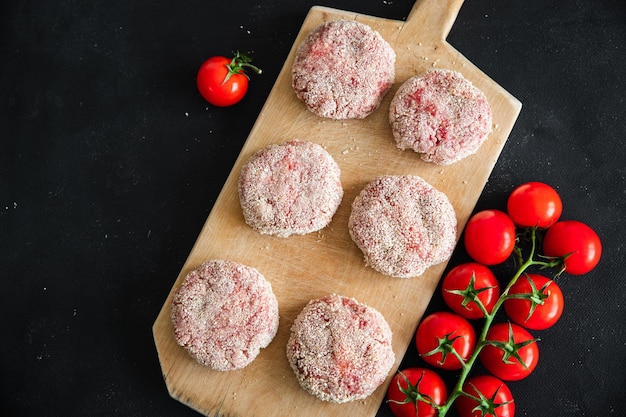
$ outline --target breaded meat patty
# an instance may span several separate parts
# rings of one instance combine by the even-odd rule
[[[423,160],[440,165],[449,165],[477,152],[492,130],[492,111],[484,93],[458,72],[442,69],[428,71],[422,75],[410,78],[400,86],[390,104],[389,119],[395,141],[399,149],[411,149],[420,154]]]
[[[287,237],[293,234],[305,234],[319,230],[327,226],[341,203],[343,191],[340,179],[340,168],[329,153],[318,144],[297,140],[293,140],[286,143],[270,145],[256,152],[243,167],[239,178],[238,191],[245,222],[259,233]]]
[[[385,275],[401,278],[407,278],[419,276],[429,267],[449,259],[456,244],[456,230],[457,222],[454,209],[445,194],[433,187],[420,177],[407,175],[395,176],[390,175],[378,177],[365,186],[353,202],[348,226],[351,237],[364,254],[366,264]]]
[[[270,283],[254,268],[233,261],[219,260],[212,260],[204,263],[189,273],[174,294],[171,314],[175,338],[178,344],[184,347],[197,362],[216,370],[223,371],[239,369],[245,367],[255,359],[262,348],[267,347],[277,332],[279,320],[278,304]]]
[[[394,82],[396,56],[392,47],[384,40],[380,34],[367,25],[351,20],[338,20],[325,23],[311,31],[298,48],[292,68],[292,85],[297,97],[303,101],[310,111],[321,117],[336,119],[363,119],[378,108],[384,96]]]
[[[392,334],[389,326],[380,312],[351,298],[335,295],[329,295],[309,302],[298,315],[291,328],[291,333],[287,346],[287,358],[302,388],[319,399],[330,402],[341,403],[362,399],[372,394],[383,382],[393,366],[395,356],[391,346]]]

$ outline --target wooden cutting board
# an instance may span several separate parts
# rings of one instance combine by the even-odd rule
[[[388,383],[412,340],[417,324],[426,308],[446,265],[436,265],[419,278],[401,279],[384,276],[365,266],[362,254],[350,238],[347,225],[352,200],[365,185],[376,176],[388,174],[412,174],[420,176],[447,195],[456,210],[459,236],[481,193],[521,109],[521,103],[490,79],[445,41],[463,0],[417,0],[406,22],[385,19],[321,7],[313,7],[308,14],[278,78],[195,244],[153,326],[153,334],[164,379],[171,396],[206,415],[217,416],[374,416],[384,398]],[[171,295],[189,271],[208,259],[230,259],[255,267],[271,282],[279,303],[280,321],[278,333],[273,342],[245,369],[227,372],[217,372],[197,364],[174,340],[170,316]],[[352,297],[379,310],[386,318],[393,332],[393,346],[396,357],[395,367],[383,385],[366,400],[338,405],[318,400],[301,389],[286,360],[285,347],[293,320],[308,301],[330,293]],[[291,88],[291,68],[297,46],[311,30],[324,22],[338,19],[354,19],[370,26],[382,35],[396,51],[396,82],[377,111],[363,120],[336,121],[320,118],[310,113],[296,97]],[[237,183],[241,167],[255,151],[269,144],[281,142],[295,138],[316,142],[326,148],[339,164],[344,192],[343,202],[330,225],[318,233],[281,238],[258,234],[244,223],[238,198]],[[423,162],[415,152],[397,150],[387,119],[390,100],[400,84],[408,78],[433,68],[445,68],[459,71],[486,94],[493,110],[493,132],[477,154],[450,166],[443,167]]]

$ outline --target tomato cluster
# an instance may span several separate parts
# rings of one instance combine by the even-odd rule
[[[506,211],[491,209],[477,212],[467,221],[463,241],[466,251],[473,261],[457,265],[446,274],[441,283],[443,300],[452,311],[439,311],[426,316],[419,325],[415,337],[416,348],[427,366],[404,369],[395,375],[388,389],[388,404],[396,417],[444,417],[454,402],[460,417],[514,417],[515,405],[511,391],[505,382],[523,379],[532,373],[539,361],[538,340],[529,331],[548,329],[558,321],[563,311],[564,299],[562,290],[554,280],[529,269],[557,268],[553,279],[564,272],[574,275],[586,274],[598,264],[602,249],[599,237],[589,226],[574,220],[560,220],[563,208],[560,196],[554,188],[541,182],[528,182],[514,189],[509,196]],[[488,266],[501,264],[512,256],[516,256],[518,269],[504,288]],[[443,379],[428,366],[447,371],[455,370],[461,374],[449,395]],[[489,374],[472,375],[472,366],[477,359]],[[507,320],[494,321],[501,306]],[[480,333],[474,330],[477,319],[483,321]]]

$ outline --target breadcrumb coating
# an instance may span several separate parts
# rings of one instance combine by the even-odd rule
[[[299,314],[291,327],[291,333],[287,346],[287,358],[302,388],[319,399],[330,402],[341,403],[362,399],[372,394],[382,383],[390,371],[396,358],[391,346],[392,334],[389,326],[380,312],[353,299],[332,294],[309,302]]]
[[[173,298],[171,315],[174,328],[174,335],[178,344],[184,347],[196,361],[215,370],[222,371],[244,368],[255,359],[262,349],[268,346],[276,334],[279,321],[278,304],[270,283],[255,269],[232,261],[212,260],[204,263],[187,275],[182,284],[176,291]]]
[[[477,152],[492,130],[492,114],[490,106],[484,93],[458,72],[442,69],[428,71],[422,75],[413,77],[404,82],[396,92],[390,105],[389,118],[394,138],[399,149],[411,149],[420,154],[423,160],[440,165],[449,165]]]
[[[378,108],[383,98],[394,82],[396,56],[392,47],[384,40],[380,34],[367,25],[355,21],[337,20],[323,24],[311,31],[298,48],[292,69],[292,85],[297,97],[303,101],[310,111],[322,117],[334,119],[363,119]]]
[[[456,243],[456,232],[457,222],[454,209],[445,194],[433,187],[420,177],[407,175],[401,176],[388,175],[379,177],[367,184],[353,202],[348,226],[351,237],[363,253],[367,264],[383,274],[400,278],[407,278],[419,276],[429,267],[444,261],[450,257]]]
[[[262,149],[252,156],[242,169],[238,186],[240,201],[245,221],[251,227],[261,233],[285,237],[295,234],[305,234],[320,230],[328,225],[339,206],[343,195],[343,190],[340,179],[340,168],[329,153],[318,144],[297,140],[293,140],[280,144],[274,144]]]

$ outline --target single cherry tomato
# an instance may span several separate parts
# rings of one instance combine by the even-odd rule
[[[456,401],[456,406],[460,417],[514,417],[515,411],[515,403],[511,392],[505,383],[497,378],[490,375],[480,375],[468,379],[464,384],[462,390],[471,397],[464,395],[459,396]]]
[[[564,261],[565,267],[565,272],[574,275],[579,275],[584,274],[592,270],[598,263],[601,257],[602,247],[600,239],[596,232],[584,223],[574,220],[567,220],[558,222],[548,229],[543,240],[543,251],[546,256],[555,257],[560,257],[567,256]]]
[[[469,262],[456,266],[447,273],[442,282],[442,290],[444,301],[451,310],[467,319],[477,319],[486,317],[484,313],[474,300],[478,299],[485,309],[487,313],[491,312],[500,295],[499,285],[497,279],[490,269],[483,265],[473,262]]]
[[[465,228],[464,242],[466,250],[471,257],[476,261],[485,265],[494,265],[504,262],[511,254],[515,246],[516,240],[515,225],[509,216],[500,210],[490,209],[481,211],[473,215],[469,220]]]
[[[436,417],[438,414],[437,409],[432,405],[443,405],[447,399],[447,390],[444,382],[440,376],[432,370],[424,368],[409,368],[398,372],[393,378],[389,386],[387,394],[388,404],[395,417]]]
[[[486,340],[488,344],[483,347],[479,355],[479,359],[486,369],[498,378],[509,381],[513,381],[522,379],[530,375],[537,365],[539,358],[539,351],[536,341],[530,333],[520,326],[512,323],[496,323],[487,331]]]
[[[521,227],[537,227],[541,229],[547,228],[554,224],[558,220],[562,213],[562,202],[560,197],[556,190],[551,186],[541,182],[529,182],[516,187],[509,196],[507,203],[507,212],[515,224]]]
[[[543,330],[552,326],[558,321],[562,314],[564,306],[564,298],[561,290],[557,283],[542,275],[534,274],[529,273],[519,277],[515,284],[509,290],[508,297],[504,302],[503,306],[509,318],[516,323],[529,329],[538,330]]]
[[[469,322],[461,316],[448,312],[443,311],[433,313],[424,319],[418,327],[416,334],[416,345],[418,352],[426,362],[433,366],[449,370],[461,369],[462,364],[452,350],[454,349],[461,359],[465,362],[472,353],[475,347],[476,339],[474,330]]]
[[[213,105],[223,107],[232,105],[240,101],[247,92],[249,80],[244,68],[250,68],[261,74],[261,70],[251,64],[251,59],[247,56],[237,52],[233,58],[228,58],[221,56],[211,57],[202,64],[197,75],[197,87],[203,98]]]

